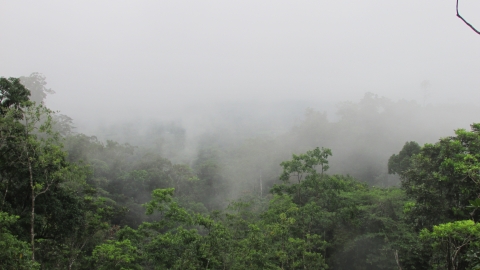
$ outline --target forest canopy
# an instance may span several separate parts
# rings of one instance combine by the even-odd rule
[[[0,259],[3,269],[480,269],[480,211],[480,124],[474,122],[469,130],[460,128],[452,135],[427,142],[433,135],[424,130],[443,130],[438,126],[414,131],[414,125],[426,123],[431,115],[440,116],[441,107],[427,107],[404,101],[395,102],[369,93],[358,103],[344,103],[339,107],[339,121],[330,121],[324,113],[308,109],[303,121],[280,135],[234,137],[213,132],[200,137],[195,155],[186,156],[187,131],[180,126],[164,124],[155,126],[140,146],[134,142],[119,142],[75,132],[72,119],[47,108],[43,101],[51,90],[46,87],[45,76],[35,73],[27,78],[0,78]]]

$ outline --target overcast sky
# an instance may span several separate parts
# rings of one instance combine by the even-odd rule
[[[129,113],[153,115],[184,107],[192,103],[251,101],[272,102],[295,99],[323,103],[335,103],[346,100],[357,101],[368,91],[396,100],[400,98],[422,100],[423,94],[422,81],[431,94],[427,102],[475,102],[480,100],[480,37],[455,17],[455,0],[339,1],[62,1],[12,1],[2,0],[1,4],[0,29],[0,76],[6,77],[28,75],[33,72],[43,73],[47,78],[48,85],[57,93],[48,98],[47,105],[77,119]],[[480,28],[480,4],[475,0],[461,0],[461,12]]]

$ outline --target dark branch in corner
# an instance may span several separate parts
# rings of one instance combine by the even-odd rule
[[[458,17],[467,25],[474,31],[478,34],[480,35],[480,31],[478,30],[472,25],[468,22],[460,15],[458,6],[459,0],[457,0],[456,3],[456,12],[457,17]]]

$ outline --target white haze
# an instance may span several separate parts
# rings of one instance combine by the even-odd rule
[[[312,102],[334,103],[346,100],[358,100],[368,91],[394,99],[404,98],[422,101],[426,90],[430,92],[428,102],[468,102],[480,99],[480,38],[455,16],[455,1],[412,1],[3,1],[1,5],[0,30],[0,75],[5,76],[21,76],[36,72],[42,72],[57,94],[48,98],[48,105],[80,121],[112,120],[121,117],[155,115],[169,116],[182,111],[193,103],[230,102],[255,100],[265,102],[288,100],[306,100]],[[461,1],[466,17],[475,20],[480,11],[477,1],[465,1]],[[429,81],[428,89],[422,88],[422,81]]]
[[[225,125],[233,132],[232,126],[245,125],[248,130],[266,122],[273,133],[284,131],[297,123],[307,107],[329,112],[329,119],[334,119],[337,103],[349,100],[357,103],[368,91],[393,100],[415,100],[422,105],[448,103],[474,103],[480,99],[480,37],[455,16],[455,1],[277,1],[5,1],[1,2],[0,31],[0,75],[7,77],[27,76],[32,72],[40,72],[46,76],[48,84],[57,94],[47,97],[47,105],[73,118],[80,131],[95,133],[98,127],[128,122],[173,121],[185,127],[190,138]],[[461,12],[480,28],[478,1],[461,0]],[[464,122],[446,129],[466,127]],[[248,121],[256,122],[249,127]]]

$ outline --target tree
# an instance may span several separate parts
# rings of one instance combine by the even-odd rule
[[[52,94],[56,93],[53,90],[46,87],[47,84],[45,76],[37,72],[35,72],[27,76],[23,76],[18,78],[23,86],[30,91],[29,96],[29,100],[38,104],[43,104],[47,94]]]
[[[324,252],[327,245],[324,235],[318,234],[318,224],[308,224],[305,220],[306,215],[316,215],[308,209],[308,205],[301,207],[294,203],[289,195],[277,195],[270,201],[269,208],[262,216],[262,222],[266,235],[267,248],[263,250],[270,258],[272,264],[281,269],[326,269],[327,265],[325,262]],[[310,216],[309,219],[314,221],[314,217]],[[315,230],[309,226],[316,226]]]
[[[96,263],[97,269],[119,269],[117,270],[126,269],[142,269],[135,262],[138,256],[136,247],[132,246],[130,240],[126,239],[122,241],[114,241],[110,240],[103,244],[97,246],[93,251],[92,256]]]
[[[417,155],[412,156],[409,168],[401,173],[402,186],[406,192],[415,202],[408,207],[408,214],[417,229],[430,228],[434,225],[459,220],[471,219],[478,221],[480,214],[476,211],[471,211],[470,202],[480,197],[479,173],[480,167],[480,124],[473,124],[470,131],[459,129],[455,131],[456,136],[447,137],[434,144],[425,144]]]
[[[420,234],[420,238],[431,244],[434,250],[434,256],[432,256],[431,263],[433,267],[450,270],[467,269],[480,269],[480,258],[478,258],[478,252],[480,249],[480,223],[476,223],[471,220],[463,220],[437,225],[436,224],[430,232],[428,229],[423,229]]]
[[[412,141],[410,142],[406,142],[404,146],[397,156],[396,153],[390,157],[388,161],[388,174],[397,174],[401,175],[410,168],[411,164],[411,157],[419,153],[421,148],[417,143]]]
[[[52,118],[53,112],[42,105],[36,106],[28,100],[29,91],[19,83],[19,79],[12,78],[8,79],[0,78],[2,101],[0,123],[0,186],[3,192],[2,204],[0,209],[19,214],[22,221],[25,216],[26,210],[30,211],[29,231],[31,250],[31,260],[35,261],[35,241],[37,233],[36,227],[41,227],[36,218],[36,201],[43,195],[49,193],[62,196],[63,189],[59,189],[60,183],[68,181],[83,181],[84,174],[78,167],[66,161],[66,154],[63,150],[58,133],[52,131]],[[62,226],[53,226],[53,220],[59,214],[53,215],[43,216],[52,223],[48,223],[47,230],[43,229],[43,233],[52,232]],[[50,200],[44,200],[41,205],[47,205]],[[41,212],[50,211],[42,206]],[[26,200],[30,202],[29,208],[25,204]],[[58,218],[57,222],[67,223]],[[58,231],[52,234],[58,236]],[[74,207],[71,211],[77,211]]]
[[[23,269],[27,270],[32,269],[39,269],[39,265],[29,259],[31,252],[29,248],[28,243],[20,240],[7,229],[14,224],[19,217],[10,215],[4,212],[0,212],[0,261],[2,265],[2,269]]]
[[[327,158],[333,154],[330,149],[316,147],[315,149],[308,151],[304,154],[297,155],[293,154],[291,161],[285,161],[280,164],[283,167],[283,171],[279,179],[286,185],[274,187],[271,191],[276,192],[283,188],[287,188],[287,185],[292,179],[297,185],[292,185],[287,189],[295,188],[297,195],[295,198],[295,202],[301,204],[306,200],[302,196],[302,189],[303,185],[300,185],[303,180],[314,185],[318,188],[318,182],[324,177],[324,172],[328,170],[329,167]],[[320,175],[317,171],[317,166],[320,166]]]
[[[3,117],[9,108],[13,108],[16,111],[20,110],[20,107],[25,105],[29,100],[30,91],[23,86],[18,78],[7,78],[1,77],[0,80],[0,113]]]

